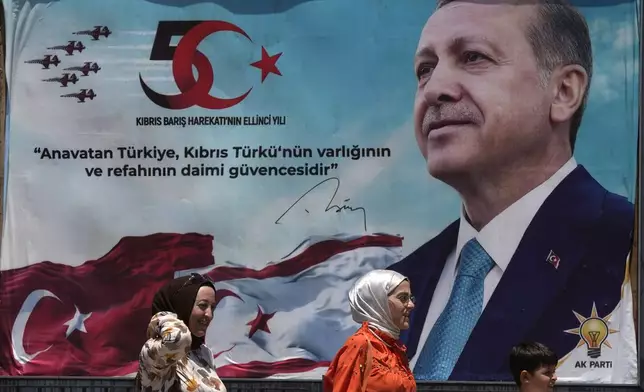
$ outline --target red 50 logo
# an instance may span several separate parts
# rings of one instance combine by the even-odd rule
[[[223,21],[159,21],[156,34],[150,57],[151,61],[164,61],[171,60],[174,80],[181,93],[174,95],[166,95],[158,93],[150,88],[139,73],[140,84],[147,97],[157,105],[167,109],[184,109],[196,106],[206,109],[223,109],[232,107],[243,101],[251,93],[252,88],[236,98],[221,98],[210,95],[210,91],[214,83],[213,67],[207,57],[197,49],[202,40],[212,34],[224,31],[235,32],[245,37],[252,42],[247,33],[239,27],[231,23]],[[271,56],[262,46],[262,56],[260,60],[249,65],[262,70],[262,84],[270,72],[282,76],[276,64],[282,52]],[[173,36],[182,36],[176,47],[169,45]],[[193,66],[198,70],[198,79],[194,79]]]

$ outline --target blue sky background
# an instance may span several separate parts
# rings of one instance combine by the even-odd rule
[[[228,261],[259,267],[284,255],[309,235],[362,231],[360,214],[323,213],[331,188],[320,189],[302,208],[292,212],[281,226],[273,223],[301,194],[326,177],[250,178],[231,180],[224,178],[87,178],[83,167],[95,164],[104,168],[125,162],[39,161],[33,147],[68,148],[111,148],[123,145],[170,147],[183,151],[183,146],[230,147],[234,145],[298,145],[314,148],[358,144],[364,147],[392,147],[391,159],[355,161],[341,160],[336,174],[343,180],[336,202],[349,198],[352,206],[363,206],[368,212],[368,231],[403,234],[405,255],[427,241],[458,216],[459,198],[449,187],[429,177],[414,139],[410,121],[416,84],[412,64],[419,34],[435,4],[426,0],[376,2],[372,0],[276,1],[249,2],[246,9],[231,1],[207,2],[159,0],[68,0],[47,2],[22,0],[4,5],[8,23],[10,104],[7,204],[1,270],[45,260],[74,264],[104,255],[122,236],[147,234],[160,231],[213,233],[217,263]],[[591,28],[595,57],[595,71],[590,100],[578,139],[576,158],[608,189],[633,199],[636,169],[638,72],[636,10],[634,1],[607,7],[581,7]],[[240,106],[216,113],[196,108],[177,112],[160,109],[146,99],[138,83],[139,72],[155,91],[177,93],[169,62],[150,62],[148,58],[158,20],[222,19],[237,24],[251,36],[252,43],[232,33],[220,33],[205,39],[198,48],[208,56],[216,73],[212,94],[232,98],[253,87],[252,93]],[[135,127],[136,116],[275,114],[288,116],[288,126],[267,128]],[[43,57],[49,47],[79,38],[88,48],[69,57],[58,51],[62,64],[46,72],[23,61]],[[42,81],[84,61],[96,61],[104,69],[67,88]],[[284,52],[277,64],[283,76],[270,75],[260,84],[260,71],[247,65],[260,58],[262,45],[271,53]],[[114,34],[96,41],[70,33],[107,24]],[[82,105],[58,95],[92,87],[98,98]],[[256,165],[268,162],[244,161]]]

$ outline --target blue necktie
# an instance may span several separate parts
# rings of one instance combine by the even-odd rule
[[[438,380],[443,381],[448,379],[482,311],[484,288],[484,279],[494,265],[493,261],[475,238],[466,243],[461,252],[457,276],[447,304],[431,331],[418,359],[414,370],[415,378],[419,380]]]

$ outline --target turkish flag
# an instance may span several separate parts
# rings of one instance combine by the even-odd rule
[[[146,331],[151,315],[152,297],[160,287],[173,278],[177,271],[212,266],[214,262],[212,236],[193,233],[185,234],[159,233],[147,236],[122,238],[117,245],[102,258],[88,261],[76,267],[46,261],[0,273],[0,375],[50,376],[121,376],[136,372],[139,353],[146,338]]]

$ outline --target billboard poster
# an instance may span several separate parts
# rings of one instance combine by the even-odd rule
[[[512,381],[507,361],[511,347],[523,341],[539,341],[557,352],[559,382],[637,384],[636,318],[630,275],[638,156],[639,2],[576,2],[571,6],[530,3],[412,0],[401,2],[318,0],[136,0],[15,0],[5,2],[8,95],[5,217],[0,262],[0,374],[12,376],[129,376],[136,372],[156,290],[173,278],[199,271],[216,282],[218,301],[206,338],[221,378],[320,379],[339,348],[359,327],[351,318],[347,294],[355,280],[370,270],[390,268],[408,276],[416,302],[408,328],[401,336],[417,381]]]

